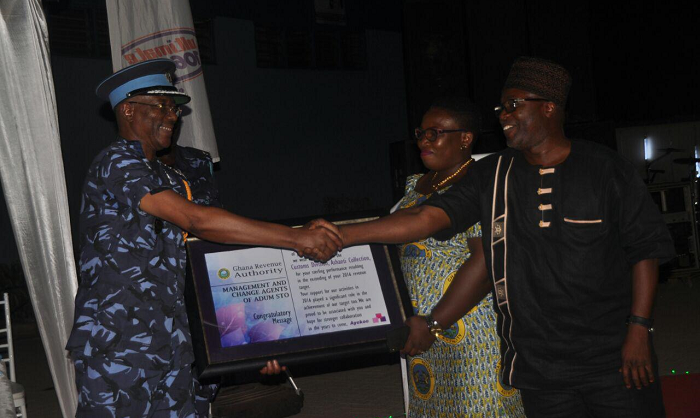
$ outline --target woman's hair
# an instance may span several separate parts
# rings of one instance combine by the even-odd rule
[[[465,129],[477,136],[481,130],[481,116],[479,111],[475,104],[465,97],[440,97],[433,101],[429,109],[439,108],[445,110],[450,113],[461,129]]]

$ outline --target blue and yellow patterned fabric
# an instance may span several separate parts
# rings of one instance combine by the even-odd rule
[[[140,209],[139,203],[146,194],[170,189],[186,197],[186,187],[179,172],[159,162],[146,160],[140,142],[119,138],[95,158],[84,183],[80,220],[81,241],[80,264],[80,284],[76,300],[74,326],[66,346],[75,361],[82,416],[95,416],[95,408],[103,408],[116,416],[140,416],[137,411],[141,409],[144,416],[151,416],[148,408],[156,408],[168,416],[167,410],[186,412],[185,416],[194,416],[195,381],[191,372],[191,365],[194,359],[184,301],[186,254],[182,230],[175,225],[158,219]]]
[[[408,357],[409,391],[409,417],[525,417],[519,394],[515,389],[502,386],[498,381],[499,355],[499,341],[496,331],[496,316],[493,309],[493,300],[491,293],[451,328],[444,331],[428,351],[415,357]],[[415,314],[425,315],[431,312],[453,279],[458,269],[470,256],[467,239],[481,236],[481,224],[476,224],[463,233],[458,234],[447,241],[438,241],[433,238],[400,246],[400,257],[403,275],[409,290]],[[412,175],[407,180],[405,195],[398,205],[400,209],[419,205],[429,197],[414,190],[420,175]]]

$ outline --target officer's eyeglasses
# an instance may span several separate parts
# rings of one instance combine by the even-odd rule
[[[182,111],[181,107],[178,105],[171,106],[167,106],[161,103],[153,104],[146,103],[134,101],[130,101],[127,103],[134,104],[139,104],[158,108],[164,113],[171,112],[175,114],[175,115],[179,117],[181,115]]]
[[[439,137],[447,133],[458,132],[467,132],[467,129],[451,129],[453,130],[440,129],[428,128],[424,130],[420,128],[416,128],[414,134],[417,141],[424,139],[424,138],[430,142],[434,142]]]
[[[520,103],[528,101],[552,101],[547,99],[541,98],[518,98],[514,99],[510,99],[496,107],[495,106],[494,111],[497,118],[500,117],[501,112],[504,111],[509,114],[515,111],[519,104]]]

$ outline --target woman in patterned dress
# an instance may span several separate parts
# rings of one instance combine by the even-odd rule
[[[496,332],[496,318],[492,305],[492,297],[490,293],[450,328],[437,334],[437,339],[430,349],[413,357],[407,355],[409,390],[409,417],[524,417],[519,394],[515,389],[504,387],[498,382],[499,356],[499,342]],[[416,129],[415,134],[423,163],[430,170],[427,174],[410,176],[407,180],[405,195],[397,206],[403,208],[419,205],[434,193],[442,193],[468,173],[469,165],[473,163],[471,156],[472,143],[480,127],[479,111],[466,99],[438,99],[423,116],[421,127]],[[482,258],[480,223],[446,241],[439,241],[433,238],[400,246],[401,262],[404,277],[409,290],[415,315],[428,316],[454,278],[458,269],[473,253]]]

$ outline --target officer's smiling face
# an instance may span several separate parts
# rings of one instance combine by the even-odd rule
[[[149,154],[149,150],[155,152],[169,147],[171,143],[171,139],[175,125],[178,119],[178,114],[172,110],[176,108],[175,102],[171,97],[165,96],[137,96],[130,100],[133,111],[132,129],[140,141],[147,155]]]

